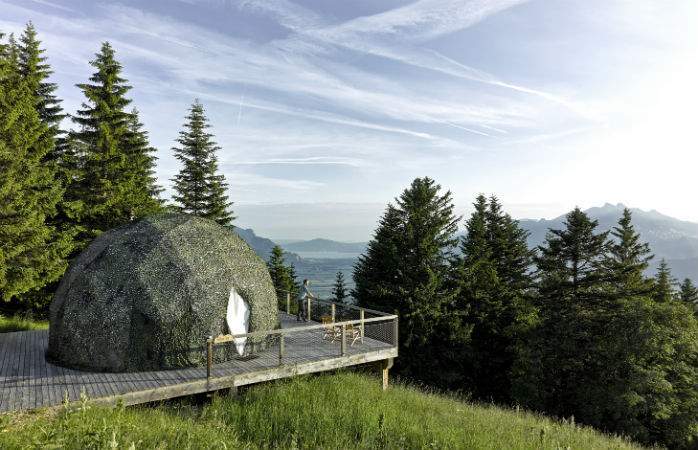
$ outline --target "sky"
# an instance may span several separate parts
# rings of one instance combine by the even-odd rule
[[[89,64],[103,41],[111,42],[133,88],[129,93],[159,153],[157,175],[168,196],[179,166],[171,150],[189,107],[196,97],[204,104],[219,146],[220,169],[226,176],[238,226],[253,228],[260,235],[280,239],[330,238],[347,241],[368,240],[382,211],[415,177],[428,176],[453,193],[457,212],[466,215],[477,193],[496,194],[515,218],[553,218],[577,206],[585,208],[610,202],[659,211],[681,219],[698,221],[696,174],[698,170],[698,138],[694,130],[698,95],[698,1],[629,0],[197,0],[101,1],[85,0],[0,0],[0,31],[19,32],[30,19],[37,28],[67,112],[74,113],[84,99],[75,84],[83,82],[94,72]]]

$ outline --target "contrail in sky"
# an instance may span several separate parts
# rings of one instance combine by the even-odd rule
[[[243,93],[240,101],[238,115],[236,125],[236,127],[238,127],[241,119],[242,107],[244,102],[245,94]]]

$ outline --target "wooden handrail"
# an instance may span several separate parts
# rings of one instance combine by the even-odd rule
[[[363,307],[358,306],[350,304],[345,304],[343,303],[339,304],[330,300],[322,299],[318,297],[312,297],[312,300],[319,302],[319,303],[339,305],[346,308],[356,310],[363,310],[366,312],[382,316],[390,316],[391,314],[385,312]],[[284,293],[289,295],[293,292],[287,290],[281,289],[276,289],[276,292]]]
[[[210,339],[213,344],[217,344],[226,343],[238,338],[249,338],[262,337],[272,335],[285,335],[297,332],[302,332],[312,330],[316,330],[324,329],[326,325],[319,324],[317,325],[311,325],[280,329],[265,331],[261,331],[238,334],[233,334],[221,335]],[[388,316],[375,317],[375,318],[352,320],[334,323],[334,326],[338,327],[348,325],[359,325],[369,323],[385,321],[385,322],[397,319],[398,315],[386,315]]]

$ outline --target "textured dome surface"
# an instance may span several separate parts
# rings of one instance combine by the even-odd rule
[[[136,371],[184,367],[205,364],[205,356],[202,351],[207,337],[230,332],[226,323],[227,306],[232,290],[244,299],[249,309],[249,331],[269,330],[278,326],[277,299],[267,267],[248,245],[232,231],[209,220],[182,214],[159,214],[107,232],[99,236],[75,259],[62,279],[50,308],[50,323],[48,357],[60,365],[106,371]],[[232,347],[216,352],[223,357],[230,357],[236,349]]]

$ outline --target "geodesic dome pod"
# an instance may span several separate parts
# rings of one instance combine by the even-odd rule
[[[50,320],[48,357],[60,365],[104,371],[137,371],[186,367],[205,364],[202,349],[207,337],[221,334],[271,330],[278,326],[277,298],[266,265],[243,240],[232,231],[210,220],[182,214],[158,214],[104,233],[97,238],[75,259],[62,279],[50,308]],[[216,352],[226,358],[244,349],[245,341],[238,339],[233,345]]]

